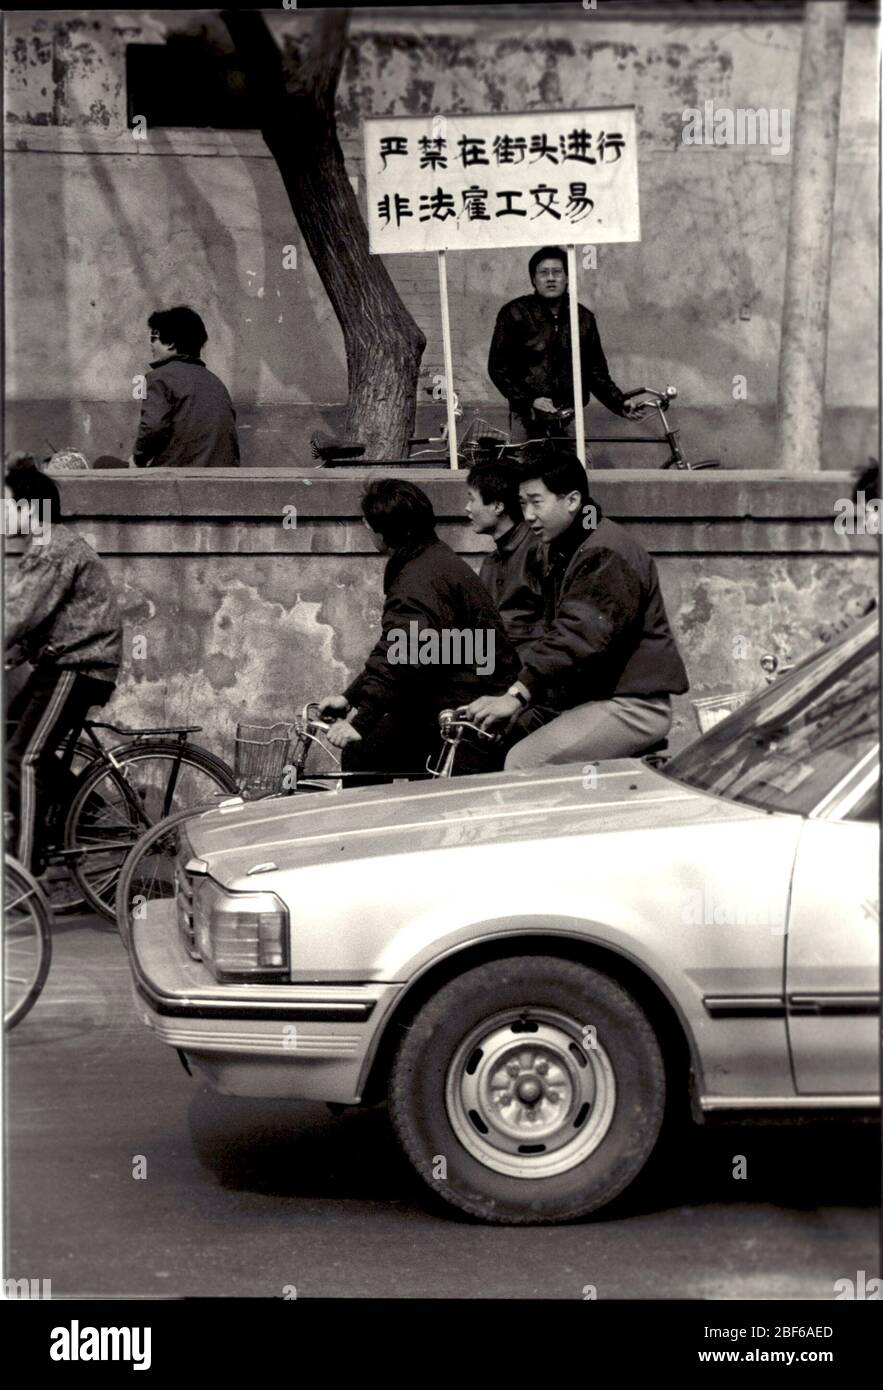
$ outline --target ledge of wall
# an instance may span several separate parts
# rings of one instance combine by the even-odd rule
[[[433,502],[443,535],[463,553],[478,553],[488,548],[487,540],[474,534],[464,520],[465,471],[382,467],[372,469],[296,470],[155,470],[69,475],[60,478],[65,512],[104,554],[221,554],[372,554],[371,541],[361,523],[359,500],[369,478],[380,476],[409,477],[426,490]],[[874,536],[840,534],[833,528],[839,500],[852,498],[855,474],[841,471],[786,476],[765,470],[692,474],[633,469],[625,471],[603,470],[591,476],[592,491],[608,515],[627,523],[653,552],[673,554],[874,554],[878,543]]]

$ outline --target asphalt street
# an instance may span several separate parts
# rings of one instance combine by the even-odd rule
[[[51,1279],[53,1295],[137,1296],[216,1295],[324,1297],[584,1297],[590,1287],[602,1298],[833,1299],[835,1280],[877,1273],[878,1130],[849,1123],[693,1129],[661,1156],[617,1207],[587,1222],[554,1228],[492,1229],[438,1209],[399,1153],[383,1107],[333,1117],[323,1105],[230,1099],[188,1077],[173,1051],[157,1042],[135,1013],[124,949],[114,932],[91,917],[58,919],[51,976],[32,1014],[6,1039],[7,1277]],[[747,1177],[733,1177],[742,1154]]]

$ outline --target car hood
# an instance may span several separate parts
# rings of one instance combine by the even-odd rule
[[[507,773],[334,792],[313,792],[227,807],[202,814],[186,824],[193,855],[205,861],[211,877],[228,886],[251,873],[247,886],[256,887],[255,873],[347,862],[360,858],[516,840],[534,841],[566,835],[756,819],[758,810],[694,790],[638,760],[627,759],[523,774]]]

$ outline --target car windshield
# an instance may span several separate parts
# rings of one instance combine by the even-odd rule
[[[754,698],[667,763],[665,773],[699,789],[765,809],[808,815],[860,760],[870,754],[879,738],[879,646],[874,627],[862,624],[862,632],[811,659]]]

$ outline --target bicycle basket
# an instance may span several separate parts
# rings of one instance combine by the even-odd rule
[[[748,700],[750,692],[742,691],[696,699],[692,702],[701,733],[705,733],[726,718]]]
[[[460,442],[458,452],[459,458],[470,466],[485,457],[495,457],[498,445],[509,445],[509,435],[504,431],[490,425],[481,418],[474,418]]]
[[[234,740],[234,771],[239,792],[254,795],[276,792],[281,789],[286,767],[292,763],[292,725],[288,722],[264,723],[252,723],[238,722]]]

